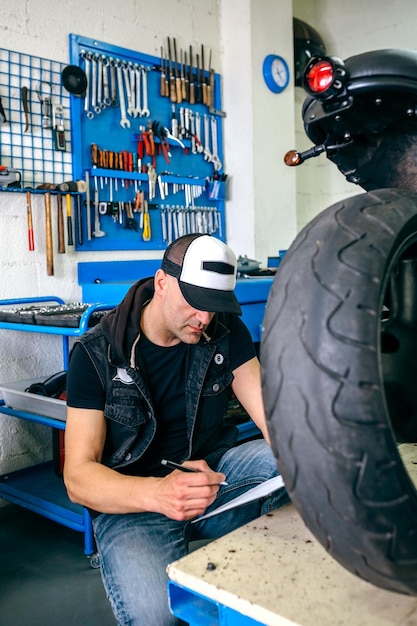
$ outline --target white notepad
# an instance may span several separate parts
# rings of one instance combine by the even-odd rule
[[[280,475],[263,482],[230,501],[206,514],[205,514],[195,519],[190,523],[198,522],[234,508],[264,497],[281,488],[284,487],[284,482],[282,476]]]

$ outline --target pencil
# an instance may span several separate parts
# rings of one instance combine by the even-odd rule
[[[177,469],[184,472],[198,473],[200,470],[195,469],[184,466],[169,460],[163,459],[162,458],[161,463],[161,464],[171,469]],[[229,484],[225,481],[218,483],[222,486],[226,486]]]

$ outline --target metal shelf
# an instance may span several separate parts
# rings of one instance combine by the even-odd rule
[[[79,505],[73,504],[69,499],[62,479],[54,473],[53,460],[0,476],[0,497],[8,501],[23,507],[74,530],[84,534],[84,552],[88,557],[94,553],[94,545],[91,519],[87,509]],[[92,304],[83,313],[78,327],[76,328],[5,322],[0,322],[0,329],[46,334],[61,335],[63,343],[63,369],[67,369],[69,357],[69,337],[76,337],[84,333],[88,328],[88,321],[91,314],[95,311],[109,309],[116,305]],[[34,413],[12,409],[4,404],[0,399],[0,414],[6,415],[47,426],[57,430],[65,430],[65,422]],[[61,298],[54,296],[0,300],[0,307],[49,302],[65,304]]]
[[[94,546],[91,521],[88,511],[81,506],[71,503],[67,496],[65,487],[62,480],[54,473],[53,462],[47,462],[0,476],[0,497],[76,531],[84,533],[84,554],[90,556],[94,551]],[[0,412],[4,413],[4,407],[0,407]],[[16,417],[23,417],[16,412]]]

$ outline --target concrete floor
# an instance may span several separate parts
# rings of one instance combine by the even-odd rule
[[[17,506],[9,505],[0,510],[0,624],[15,626],[75,626],[115,626],[115,622],[101,582],[100,571],[92,568],[83,553],[83,535]]]

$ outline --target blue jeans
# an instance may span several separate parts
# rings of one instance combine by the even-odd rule
[[[177,626],[183,622],[171,616],[168,603],[166,566],[170,563],[186,555],[189,542],[195,540],[217,538],[270,511],[290,501],[284,487],[270,496],[196,523],[175,521],[157,513],[102,514],[93,521],[94,532],[100,557],[102,579],[118,624],[125,626]],[[220,488],[216,500],[206,512],[214,509],[258,484],[278,474],[276,462],[271,450],[264,440],[254,440],[229,450],[222,458],[215,470],[225,473],[228,485]]]

